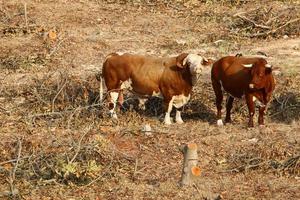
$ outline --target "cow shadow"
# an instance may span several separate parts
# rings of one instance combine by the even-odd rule
[[[300,95],[299,93],[289,92],[283,92],[276,97],[275,96],[270,104],[269,111],[269,117],[273,122],[277,122],[289,124],[296,120],[300,120]]]
[[[190,101],[185,107],[182,113],[182,117],[188,121],[189,120],[199,120],[203,122],[207,122],[210,124],[214,123],[214,122],[216,119],[216,114],[212,108],[210,107],[210,103],[206,102],[202,102],[201,100],[197,99]]]
[[[160,98],[154,97],[150,97],[145,103],[145,108],[144,110],[139,107],[139,103],[138,99],[134,98],[129,98],[123,102],[122,109],[123,112],[131,111],[133,110],[139,114],[148,117],[157,117],[163,119],[165,113],[163,104],[163,100]],[[205,122],[213,123],[213,122],[216,118],[214,111],[208,107],[205,103],[202,103],[198,100],[192,100],[186,105],[182,108],[182,117],[184,121],[199,120]],[[171,117],[175,118],[175,115],[176,109],[173,108],[171,113]]]

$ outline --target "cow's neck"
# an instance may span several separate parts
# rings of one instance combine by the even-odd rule
[[[197,78],[196,76],[191,74],[189,69],[185,69],[181,74],[182,79],[183,79],[187,82],[189,86],[193,86],[197,79]]]

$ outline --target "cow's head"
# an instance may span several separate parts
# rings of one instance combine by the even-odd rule
[[[244,67],[252,69],[251,70],[251,80],[249,86],[250,89],[260,89],[264,87],[265,87],[266,77],[272,73],[272,65],[268,64],[266,60],[265,59],[261,59],[256,62],[252,64],[243,64]]]
[[[207,59],[199,55],[195,54],[190,54],[184,53],[177,56],[176,61],[177,67],[182,68],[186,68],[188,67],[192,75],[200,74],[205,66],[209,65],[213,62],[212,61],[211,59]]]

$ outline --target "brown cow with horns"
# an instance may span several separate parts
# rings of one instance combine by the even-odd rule
[[[253,128],[253,118],[255,111],[255,103],[259,108],[259,114],[258,121],[259,125],[264,125],[264,116],[267,103],[270,101],[275,86],[275,82],[272,73],[272,67],[263,57],[244,57],[240,55],[235,56],[230,56],[224,57],[215,62],[213,65],[211,73],[211,78],[213,87],[216,97],[216,101],[218,125],[223,125],[221,117],[221,113],[223,97],[223,90],[229,94],[226,105],[226,114],[225,123],[231,122],[230,110],[231,111],[234,98],[240,98],[244,96],[249,110],[249,119],[248,126]]]
[[[195,54],[189,54],[185,53],[172,57],[163,57],[163,58],[154,56],[130,54],[126,53],[124,54],[112,53],[107,56],[103,66],[102,75],[104,78],[109,95],[109,106],[110,114],[113,118],[117,118],[115,110],[117,101],[123,100],[122,94],[122,90],[128,88],[142,99],[152,96],[159,96],[163,98],[165,110],[166,111],[164,121],[165,124],[171,124],[170,115],[173,105],[176,109],[176,123],[183,123],[181,116],[181,107],[185,105],[189,100],[192,87],[195,83],[197,77],[201,72],[204,66],[209,65],[212,61]]]

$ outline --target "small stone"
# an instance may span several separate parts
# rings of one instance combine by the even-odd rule
[[[252,138],[248,140],[249,142],[253,143],[257,143],[258,141],[258,139],[256,138]]]
[[[288,39],[290,37],[288,35],[284,35],[283,38],[284,39]]]
[[[152,134],[151,130],[152,131],[150,124],[149,126],[149,124],[145,124],[143,128],[142,127],[142,132],[147,136],[153,135]]]

